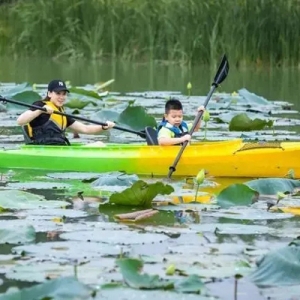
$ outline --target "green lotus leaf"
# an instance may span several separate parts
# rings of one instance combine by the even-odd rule
[[[229,130],[232,131],[243,131],[260,130],[264,129],[266,127],[272,127],[273,125],[273,121],[271,120],[264,120],[259,118],[255,118],[253,121],[246,113],[241,113],[232,118],[229,124]]]
[[[216,198],[217,203],[220,207],[225,208],[229,208],[229,207],[237,205],[242,206],[248,206],[252,204],[257,198],[259,194],[258,192],[244,184],[234,184],[227,187],[220,192]]]
[[[163,184],[162,182],[158,182],[149,184],[141,180],[138,180],[130,187],[119,193],[115,193],[110,196],[109,201],[110,204],[121,205],[131,206],[152,207],[152,200],[159,194],[163,195],[172,193],[174,190],[172,186]]]
[[[299,240],[295,240],[295,242],[290,243],[288,246],[272,251],[265,255],[257,264],[257,268],[254,272],[250,274],[250,279],[256,284],[260,286],[275,286],[296,285],[300,285],[300,279],[299,275],[300,271],[300,253]]]

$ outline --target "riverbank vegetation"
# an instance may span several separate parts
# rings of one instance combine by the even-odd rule
[[[300,66],[300,53],[298,43],[300,35],[300,2],[291,0],[238,0],[202,0],[91,0],[87,1],[63,0],[21,0],[0,6],[0,55],[29,56],[49,56],[55,59],[94,59],[117,58],[144,61],[155,60],[163,63],[176,62],[183,64],[193,64],[197,63],[214,64],[218,62],[222,53],[227,52],[231,62],[237,65]]]

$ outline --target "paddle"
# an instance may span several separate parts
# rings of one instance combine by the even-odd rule
[[[224,81],[228,74],[229,70],[229,64],[226,55],[224,54],[216,74],[214,78],[214,82],[212,84],[209,92],[205,101],[204,105],[205,109],[215,89],[217,88],[220,83]],[[176,167],[188,143],[188,141],[185,141],[181,147],[181,148],[178,154],[173,163],[169,168],[168,178],[171,178],[172,174],[172,173],[176,171]],[[193,132],[194,132],[196,127],[202,116],[203,112],[204,111],[200,111],[197,115],[194,121],[191,129],[189,133],[192,137]]]
[[[107,125],[105,122],[101,122],[92,120],[82,117],[65,113],[64,113],[57,111],[52,112],[55,114],[73,118],[78,120],[87,122],[92,123],[98,125],[106,126]],[[46,109],[42,107],[34,105],[27,104],[25,103],[10,99],[7,99],[0,96],[0,101],[7,102],[30,108],[33,108],[41,110],[46,112]],[[146,136],[145,132],[141,131],[136,131],[126,128],[124,128],[116,125],[112,128],[115,129],[120,130],[122,131],[131,133],[136,134],[143,138],[146,138]]]

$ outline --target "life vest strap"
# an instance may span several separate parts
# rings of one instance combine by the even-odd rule
[[[30,136],[30,129],[28,124],[21,126],[22,131],[24,138],[25,144],[32,144],[33,142],[32,138]]]

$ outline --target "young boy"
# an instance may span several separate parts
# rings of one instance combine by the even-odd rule
[[[158,127],[158,139],[159,145],[176,145],[181,144],[186,141],[190,141],[192,136],[188,134],[193,124],[191,123],[187,123],[183,121],[183,109],[182,104],[179,100],[171,99],[166,102],[165,107],[165,113],[162,121]],[[201,119],[195,128],[195,132],[199,130],[201,123]],[[203,106],[198,107],[198,111],[203,111],[205,110]]]

